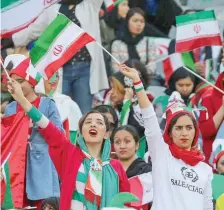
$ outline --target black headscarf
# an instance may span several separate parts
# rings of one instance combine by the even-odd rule
[[[133,8],[131,9],[130,9],[127,15],[124,23],[123,30],[117,38],[117,40],[120,40],[126,43],[128,47],[129,60],[130,59],[136,59],[140,60],[140,57],[136,49],[136,45],[143,39],[145,35],[144,36],[144,31],[140,34],[134,38],[132,36],[130,32],[128,27],[128,23],[130,19],[134,14],[138,13],[144,16],[144,12],[139,8]]]

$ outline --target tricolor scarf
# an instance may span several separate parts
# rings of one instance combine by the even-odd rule
[[[111,165],[110,162],[110,156],[111,144],[109,139],[104,141],[101,156],[101,160],[97,160],[90,156],[88,152],[88,149],[84,140],[81,134],[78,139],[77,143],[85,155],[86,157],[83,162],[85,173],[89,173],[85,187],[85,196],[84,194],[85,199],[84,204],[86,209],[97,210],[104,207],[108,206],[110,204],[111,200],[115,195],[119,193],[119,182],[118,175]],[[110,187],[108,187],[108,179],[110,182]]]

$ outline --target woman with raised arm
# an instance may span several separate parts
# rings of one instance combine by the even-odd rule
[[[109,125],[107,118],[98,111],[94,110],[87,113],[79,122],[79,129],[81,134],[77,141],[77,146],[73,145],[65,136],[63,132],[58,129],[54,124],[36,109],[24,96],[19,83],[12,79],[13,80],[8,82],[8,90],[27,114],[39,127],[39,131],[46,141],[49,146],[49,153],[52,160],[58,173],[61,183],[60,205],[59,209],[64,210],[98,210],[109,205],[114,196],[121,192],[128,192],[130,188],[126,174],[122,166],[119,161],[110,159],[110,141],[108,137]]]
[[[198,150],[194,148],[197,143],[199,131],[196,121],[192,113],[179,107],[174,107],[168,111],[166,127],[163,136],[162,134],[152,105],[148,99],[137,71],[122,64],[120,67],[122,73],[134,81],[134,85],[139,104],[141,108],[144,121],[145,133],[152,162],[153,186],[153,203],[152,210],[191,210],[195,209],[200,210],[213,210],[211,181],[213,176],[211,167],[204,163],[202,154]]]

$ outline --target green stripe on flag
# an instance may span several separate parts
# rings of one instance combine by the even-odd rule
[[[194,71],[196,71],[195,66],[195,64],[192,56],[191,53],[187,52],[183,52],[185,53],[181,53],[182,60],[184,64],[184,66],[188,67],[189,68]]]
[[[179,26],[193,23],[200,22],[208,21],[212,20],[216,20],[215,14],[213,10],[209,10],[209,11],[196,12],[191,14],[182,15],[180,16],[176,16],[176,25]]]
[[[113,4],[116,6],[117,6],[124,1],[126,0],[118,0]]]
[[[63,15],[58,15],[56,18],[47,28],[42,34],[39,38],[30,52],[30,57],[33,65],[36,65],[39,60],[46,54],[54,41],[60,34],[65,28],[67,25],[71,23],[70,19]]]
[[[10,6],[10,7],[14,5],[12,4],[16,4],[16,5],[24,2],[21,0],[2,0],[1,3],[1,9],[5,8]]]
[[[12,195],[10,183],[10,175],[8,162],[7,161],[4,165],[4,170],[6,178],[5,183],[6,181],[6,191],[4,197],[4,201],[2,206],[6,208],[14,208],[12,197]]]

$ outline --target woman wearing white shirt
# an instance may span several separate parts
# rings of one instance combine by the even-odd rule
[[[154,195],[152,210],[213,210],[211,181],[213,176],[211,167],[204,163],[202,154],[193,147],[197,144],[199,130],[196,121],[191,113],[178,107],[173,107],[176,109],[170,109],[168,114],[166,127],[163,136],[162,134],[152,105],[148,99],[140,79],[137,71],[122,64],[120,67],[122,73],[133,80],[139,104],[141,108],[144,121],[145,133],[152,162],[153,185]]]

